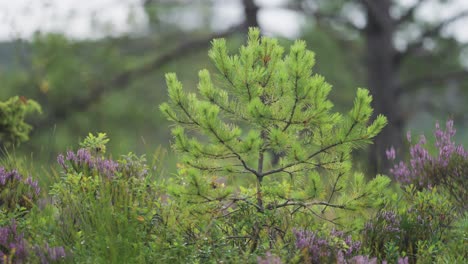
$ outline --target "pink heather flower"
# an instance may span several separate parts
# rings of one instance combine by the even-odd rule
[[[59,154],[57,157],[57,161],[61,167],[63,167],[66,171],[67,167],[65,163],[65,159],[63,155],[64,154]]]
[[[399,258],[398,260],[398,264],[408,264],[409,262],[408,257],[403,257],[405,258]]]
[[[391,160],[395,160],[396,156],[394,147],[392,146],[391,148],[386,150],[386,153],[387,159]]]
[[[282,263],[280,258],[277,256],[271,254],[271,252],[267,252],[265,258],[257,257],[257,263],[260,264],[280,264]]]
[[[411,142],[411,132],[409,131],[407,131],[407,138],[408,142]]]
[[[370,258],[367,256],[361,255],[359,255],[354,257],[347,263],[354,264],[377,264],[377,258]]]
[[[445,130],[442,130],[439,123],[436,123],[434,132],[435,140],[435,145],[437,149],[437,154],[432,156],[425,145],[427,141],[425,137],[421,136],[418,142],[410,147],[410,159],[408,163],[400,162],[390,169],[390,173],[399,181],[404,184],[408,184],[412,183],[425,188],[434,186],[441,181],[436,177],[451,177],[460,178],[461,176],[457,169],[449,166],[454,156],[458,156],[465,160],[468,159],[468,153],[462,145],[456,145],[452,139],[456,132],[453,126],[453,120],[447,120]],[[386,155],[389,160],[395,160],[394,151],[391,149],[386,151]],[[407,136],[408,141],[411,142],[411,134],[408,130]],[[435,175],[434,172],[442,169],[447,171],[443,173],[437,172]]]

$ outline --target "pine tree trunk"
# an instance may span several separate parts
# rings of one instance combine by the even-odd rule
[[[396,90],[398,83],[398,66],[395,59],[396,52],[393,44],[394,24],[393,18],[390,15],[391,0],[378,0],[373,2],[373,9],[368,8],[367,13],[367,24],[365,33],[367,48],[367,58],[368,85],[374,100],[373,101],[374,115],[381,114],[385,115],[388,119],[388,124],[380,134],[375,138],[374,143],[370,148],[369,157],[370,168],[369,173],[374,176],[377,173],[387,173],[391,165],[385,156],[385,149],[394,146],[397,150],[402,148],[402,135],[403,123],[401,117],[401,111],[396,94]]]

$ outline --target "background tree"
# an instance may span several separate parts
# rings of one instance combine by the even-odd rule
[[[401,152],[403,129],[417,107],[414,101],[404,103],[404,96],[409,95],[413,96],[420,88],[440,88],[450,82],[464,90],[467,86],[468,73],[463,65],[461,57],[464,51],[465,44],[459,42],[453,37],[444,34],[444,29],[459,20],[468,16],[468,10],[461,10],[454,15],[435,21],[426,21],[417,16],[417,12],[427,4],[442,3],[449,3],[454,1],[440,1],[418,0],[413,5],[406,7],[398,1],[384,0],[327,1],[315,0],[300,0],[289,2],[286,7],[299,11],[311,17],[320,27],[324,27],[339,41],[344,42],[349,53],[360,53],[366,59],[364,63],[368,86],[374,98],[373,105],[376,113],[383,114],[388,117],[389,124],[377,137],[375,143],[370,149],[369,162],[373,172],[386,172],[390,165],[383,157],[386,148],[393,146]],[[349,45],[350,39],[355,42],[364,41],[364,45]],[[425,102],[422,107],[433,106],[433,102]],[[431,64],[430,68],[423,66]]]
[[[25,122],[26,116],[32,113],[41,112],[41,108],[39,104],[33,100],[30,100],[22,96],[20,97],[16,96],[11,98],[4,102],[0,102],[0,153],[4,152],[4,147],[9,147],[16,146],[20,143],[29,140],[29,134],[32,130],[32,126]]]

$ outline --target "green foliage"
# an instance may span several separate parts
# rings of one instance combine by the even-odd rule
[[[359,190],[345,203],[337,203],[340,199],[339,191],[348,179],[363,179],[362,175],[356,176],[350,175],[352,150],[367,145],[387,123],[385,117],[379,115],[373,123],[368,125],[372,112],[370,105],[372,98],[366,89],[358,89],[354,105],[347,115],[331,112],[333,104],[326,98],[332,87],[321,76],[311,73],[315,63],[314,53],[306,49],[305,41],[297,41],[291,46],[289,54],[283,57],[284,50],[275,39],[260,36],[258,29],[250,29],[247,45],[240,48],[239,55],[228,55],[225,39],[214,40],[209,55],[220,73],[217,77],[219,82],[213,82],[207,69],[199,72],[198,95],[185,92],[174,73],[166,74],[170,102],[161,105],[160,109],[175,126],[172,130],[174,138],[174,147],[181,155],[180,159],[183,165],[179,170],[187,189],[183,194],[190,195],[190,202],[213,204],[209,211],[222,212],[227,203],[239,209],[227,214],[231,226],[224,233],[229,236],[240,236],[246,238],[239,244],[250,245],[252,250],[260,246],[268,247],[282,236],[269,234],[267,241],[260,242],[259,237],[264,232],[269,233],[276,229],[284,230],[277,220],[291,212],[295,213],[315,207],[324,212],[330,208],[353,208],[358,200],[368,196],[373,192],[381,190],[389,183],[388,179],[380,178]],[[251,183],[238,188],[220,187],[211,180],[221,173],[227,182],[242,178]],[[332,187],[320,190],[316,189],[326,184]],[[261,227],[270,227],[265,232]]]
[[[0,102],[0,146],[10,147],[18,145],[20,143],[28,140],[30,131],[32,130],[32,126],[26,123],[25,120],[26,116],[35,112],[41,113],[41,106],[35,101],[24,97],[15,96],[4,102]]]
[[[81,147],[85,148],[90,151],[95,151],[93,152],[105,154],[106,152],[106,144],[111,140],[107,138],[107,134],[105,133],[100,133],[99,132],[97,136],[95,136],[91,133],[88,134],[88,135],[80,145]]]
[[[76,154],[70,150],[65,157],[61,155],[57,158],[63,169],[63,175],[53,186],[51,192],[57,211],[57,216],[60,227],[55,229],[54,235],[61,244],[74,249],[74,260],[80,262],[116,263],[120,262],[145,263],[156,261],[151,256],[148,240],[154,227],[153,217],[158,207],[158,198],[156,194],[156,187],[154,179],[150,177],[145,157],[139,157],[131,153],[116,161],[102,157],[101,152],[95,151],[98,145],[101,151],[105,149],[105,144],[109,141],[105,134],[101,133],[96,137],[90,135],[79,145],[89,147],[92,151],[81,148]]]
[[[415,186],[407,186],[404,192],[393,195],[387,202],[385,206],[371,221],[366,224],[363,234],[363,244],[369,254],[380,259],[395,260],[400,256],[408,256],[412,263],[433,263],[438,258],[457,258],[458,251],[449,248],[464,248],[466,252],[466,230],[460,229],[460,223],[456,223],[460,217],[453,202],[447,192],[441,192],[436,188],[417,191]],[[444,243],[450,241],[454,242],[449,247]],[[460,236],[456,237],[457,232]]]

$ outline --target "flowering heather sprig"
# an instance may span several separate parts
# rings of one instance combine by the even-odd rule
[[[39,258],[42,264],[44,264],[52,262],[56,262],[62,260],[67,256],[65,252],[65,249],[61,246],[55,247],[51,247],[46,243],[44,247],[34,246],[36,254]]]
[[[383,231],[391,233],[398,233],[401,231],[400,228],[400,224],[401,220],[400,218],[395,212],[391,211],[380,211],[377,215],[377,221],[381,221],[383,224]]]
[[[62,168],[67,172],[71,169],[67,163],[67,161],[76,172],[85,171],[95,171],[104,176],[108,178],[113,178],[119,167],[118,163],[110,159],[105,159],[100,157],[96,157],[92,156],[89,150],[82,148],[76,152],[76,154],[72,151],[67,151],[66,156],[60,153],[57,157],[57,161]]]
[[[279,257],[272,254],[270,253],[272,252],[267,252],[265,258],[260,257],[257,257],[257,264],[281,264],[282,262],[280,258]]]
[[[13,263],[31,263],[31,258],[38,257],[40,261],[40,263],[45,264],[62,260],[66,257],[65,249],[61,246],[57,247],[50,247],[46,242],[45,247],[33,246],[36,256],[30,256],[31,249],[28,245],[23,233],[18,233],[16,222],[13,220],[9,226],[4,227],[0,227],[0,264]]]
[[[144,155],[140,157],[139,157],[132,153],[127,154],[129,155],[124,155],[119,161],[120,166],[119,169],[122,173],[124,175],[128,177],[132,176],[138,178],[143,178],[147,176],[149,171],[146,161],[146,157]]]
[[[40,193],[40,188],[37,181],[34,181],[31,177],[25,178],[16,170],[7,171],[4,167],[0,167],[0,196],[5,190],[7,195],[3,197],[3,201],[0,202],[0,206],[4,205],[10,208],[16,208],[17,203],[22,206],[30,207],[32,202],[34,202],[38,197]]]
[[[24,238],[24,234],[19,234],[17,231],[17,226],[15,221],[13,219],[11,225],[4,227],[0,227],[0,263],[21,263],[25,261],[28,253],[26,249],[26,242]]]
[[[374,221],[367,222],[365,225],[364,232],[369,235],[370,233],[374,233],[376,232],[390,234],[398,236],[401,231],[400,229],[401,217],[396,214],[395,212],[391,211],[379,211]],[[383,238],[384,234],[378,234],[379,238]]]
[[[448,188],[451,194],[457,201],[462,202],[468,198],[466,192],[468,178],[468,153],[462,145],[456,145],[452,139],[456,132],[453,126],[453,121],[448,119],[445,130],[442,130],[438,122],[436,124],[436,129],[434,133],[435,138],[436,156],[431,155],[425,146],[426,142],[425,136],[421,136],[418,142],[410,147],[410,157],[409,165],[402,161],[395,165],[389,172],[394,176],[396,180],[405,185],[413,184],[419,188],[431,188],[437,185],[442,185]],[[387,158],[391,160],[395,160],[395,151],[393,147],[386,151]],[[409,142],[411,142],[411,135],[408,131],[407,137]]]
[[[349,261],[345,262],[341,262],[338,264],[377,264],[379,263],[377,258],[375,257],[371,257],[362,255],[358,255],[350,259]],[[409,262],[408,256],[403,258],[399,257],[397,261],[397,264],[408,264]],[[380,263],[385,264],[389,263],[385,260],[384,260]]]
[[[383,210],[378,212],[375,218],[365,224],[363,232],[363,246],[366,248],[371,249],[370,254],[374,256],[381,258],[385,256],[384,252],[385,252],[384,248],[387,243],[392,243],[396,241],[400,241],[405,234],[401,227],[402,218],[396,212],[392,211],[387,211]],[[357,258],[356,261],[360,261],[366,257],[361,256],[361,258]],[[367,263],[365,262],[355,262],[358,263]],[[377,263],[375,262],[369,262],[372,263]]]
[[[358,255],[349,260],[348,264],[377,264],[378,262],[376,257],[371,258],[367,256],[362,255]]]
[[[330,233],[330,237],[328,239],[321,237],[315,232],[303,230],[295,230],[293,231],[296,238],[296,247],[301,250],[306,249],[312,263],[321,263],[324,261],[329,261],[335,259],[338,261],[352,257],[352,255],[358,252],[361,246],[359,241],[353,242],[351,236],[345,236],[344,232],[333,229]],[[337,240],[344,243],[336,243]]]

